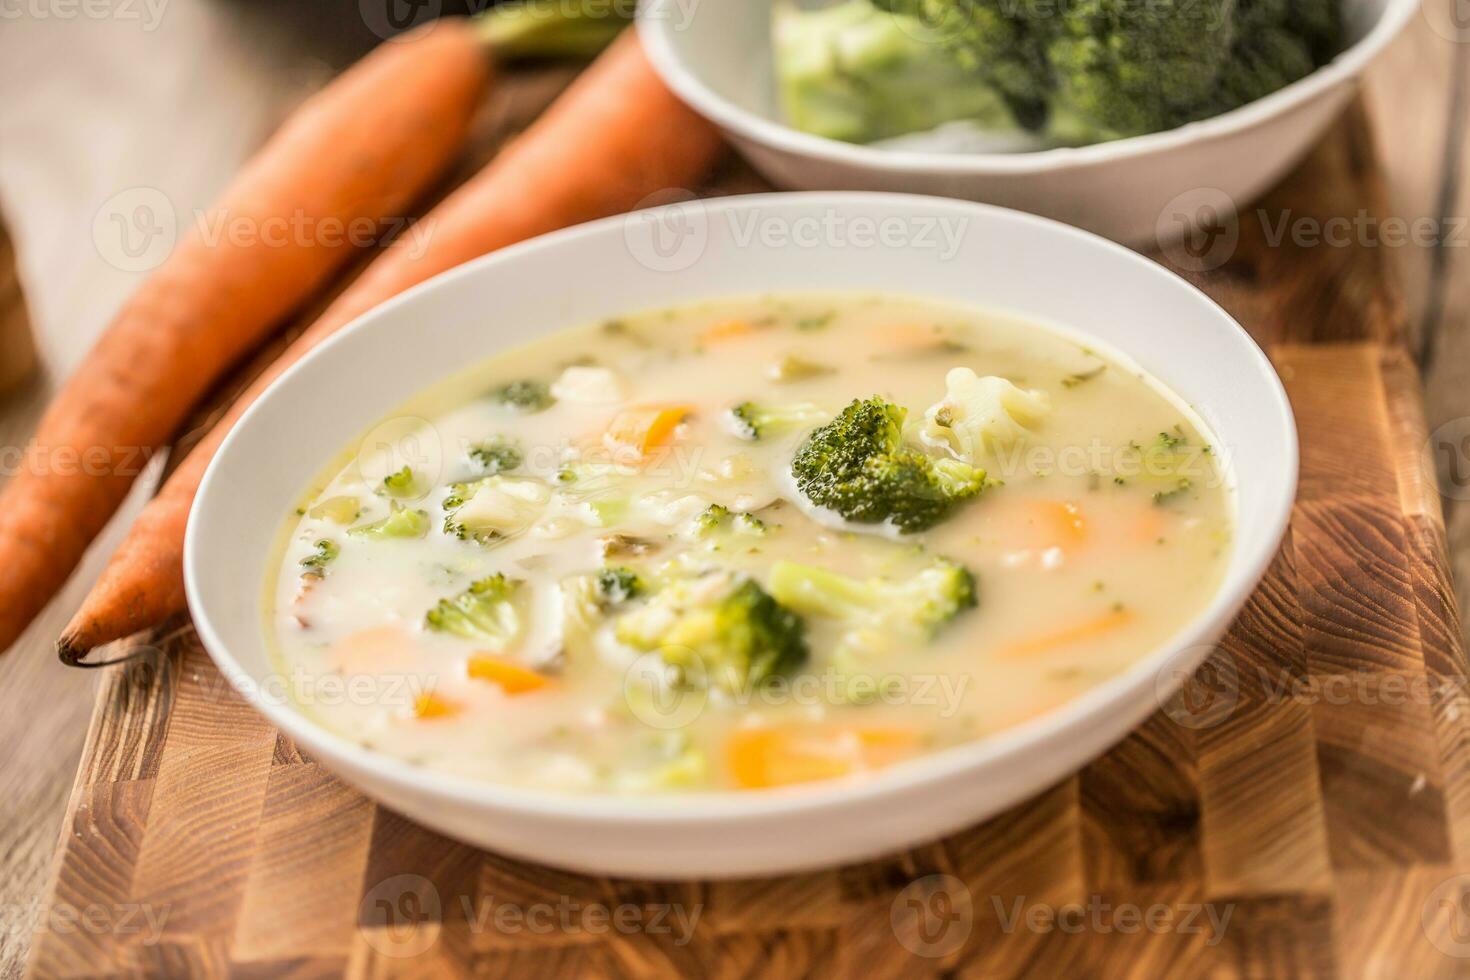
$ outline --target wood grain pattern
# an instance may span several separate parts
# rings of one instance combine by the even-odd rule
[[[576,875],[478,851],[433,833],[361,798],[268,728],[233,695],[187,628],[164,640],[145,658],[106,675],[29,966],[39,976],[759,976],[1446,977],[1470,973],[1470,705],[1438,497],[1420,451],[1426,437],[1416,369],[1404,350],[1402,305],[1381,251],[1272,246],[1265,231],[1273,207],[1326,217],[1382,199],[1363,115],[1356,109],[1260,208],[1240,214],[1240,246],[1221,268],[1192,278],[1229,307],[1267,348],[1295,403],[1303,440],[1303,482],[1291,529],[1278,557],[1215,655],[1185,690],[1107,755],[1013,810],[947,839],[871,862],[791,877],[710,883],[641,882]],[[554,72],[520,87],[492,127],[498,140],[557,90]],[[732,161],[710,192],[761,190],[760,182]]]
[[[33,375],[37,366],[37,356],[30,322],[17,274],[13,245],[0,220],[0,397],[19,387]]]

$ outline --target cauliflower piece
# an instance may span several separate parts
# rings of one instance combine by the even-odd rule
[[[995,376],[978,376],[971,368],[957,367],[946,374],[946,397],[926,410],[919,434],[920,440],[929,447],[946,450],[958,458],[977,464],[986,455],[1002,452],[1019,442],[1032,430],[1038,427],[1050,412],[1050,401],[1044,392],[1022,389],[1003,378]]]
[[[590,404],[611,404],[623,401],[626,397],[625,388],[621,378],[612,370],[602,367],[574,366],[566,368],[551,387],[551,394],[560,401]]]
[[[540,481],[497,477],[484,478],[461,489],[453,488],[445,506],[449,513],[445,523],[445,531],[453,536],[483,542],[513,535],[525,530],[541,516],[550,497],[550,489]]]

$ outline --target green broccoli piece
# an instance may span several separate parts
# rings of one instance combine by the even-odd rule
[[[924,530],[946,519],[956,507],[978,495],[986,486],[986,471],[955,460],[936,458],[902,446],[902,428],[907,411],[876,396],[865,400],[855,400],[832,422],[815,430],[797,452],[791,466],[798,490],[812,503],[860,524],[888,521],[905,534]]]
[[[1090,143],[1164,130],[1219,114],[1265,96],[1302,77],[1334,57],[1342,43],[1341,0],[1158,0],[1144,4],[1133,0],[876,0],[878,6],[912,15],[953,48],[956,57],[1002,94],[1022,126],[1044,132],[1056,143]]]
[[[778,3],[774,9],[773,38],[778,91],[786,119],[797,129],[838,140],[866,143],[917,131],[925,131],[952,120],[974,120],[990,130],[1013,131],[1019,129],[1003,96],[990,82],[967,67],[952,51],[936,45],[921,22],[875,8],[868,0],[851,0],[816,10],[800,10],[792,3]]]
[[[464,591],[450,598],[442,599],[425,615],[426,628],[439,632],[445,632],[502,650],[517,638],[522,627],[522,618],[518,606],[522,582],[508,578],[501,572],[474,582]]]
[[[442,531],[449,536],[482,544],[488,544],[521,532],[534,521],[541,511],[550,492],[540,481],[497,476],[488,476],[477,480],[450,484],[442,505],[446,513]],[[498,496],[500,503],[491,513],[464,513],[461,509],[483,492]]]
[[[778,562],[771,568],[770,589],[776,600],[801,613],[836,621],[841,632],[830,654],[829,664],[848,679],[844,697],[854,703],[868,703],[893,676],[874,671],[881,664],[892,661],[892,656],[929,642],[949,621],[977,604],[975,578],[966,568],[946,559],[939,559],[917,573],[900,579],[857,579],[824,569],[785,561]]]
[[[494,475],[516,469],[521,465],[523,458],[521,451],[512,442],[500,437],[496,437],[471,446],[467,453],[470,460],[484,475]]]
[[[599,604],[605,608],[621,605],[647,592],[647,583],[636,573],[625,567],[608,567],[599,572],[596,579],[596,588]]]
[[[771,569],[770,592],[779,602],[801,613],[878,626],[907,635],[930,637],[958,614],[977,605],[977,589],[974,577],[965,567],[942,557],[924,569],[900,580],[877,579],[861,580],[821,568],[785,561],[776,562]]]
[[[313,544],[316,551],[300,560],[299,564],[306,570],[303,574],[312,577],[319,578],[324,577],[326,567],[338,557],[341,548],[331,539],[320,539]]]
[[[386,476],[382,482],[382,492],[391,497],[398,498],[408,498],[418,496],[420,492],[419,481],[410,466],[406,465],[399,470]]]
[[[802,403],[786,406],[765,406],[747,400],[732,407],[729,412],[731,426],[739,437],[755,441],[816,424],[827,420],[828,414],[813,404]]]
[[[388,516],[375,522],[350,528],[347,533],[355,537],[374,539],[405,538],[423,538],[427,532],[429,525],[427,511],[406,508],[394,502]]]
[[[695,517],[693,524],[694,532],[697,537],[707,539],[715,539],[727,532],[748,536],[759,537],[768,533],[769,529],[765,522],[752,514],[744,512],[733,512],[723,505],[711,504],[708,508]]]
[[[548,385],[540,380],[527,380],[512,381],[491,391],[491,397],[501,405],[523,414],[534,414],[545,410],[555,404],[556,399],[551,393]]]
[[[703,681],[731,693],[752,689],[774,676],[791,671],[808,657],[802,618],[779,603],[750,578],[724,571],[701,575],[676,577],[659,588],[644,604],[618,617],[614,629],[617,640],[640,651],[658,651],[664,662],[682,669],[686,682]]]

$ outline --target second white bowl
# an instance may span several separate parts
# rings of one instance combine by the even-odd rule
[[[675,93],[722,128],[732,144],[778,187],[808,190],[881,190],[934,194],[1000,204],[1057,219],[1132,245],[1146,246],[1175,240],[1206,215],[1248,203],[1278,179],[1307,152],[1351,97],[1357,76],[1400,31],[1419,4],[1414,0],[1343,0],[1350,47],[1327,66],[1269,96],[1219,116],[1165,132],[1084,147],[1011,154],[954,154],[889,150],[831,140],[798,131],[780,121],[771,62],[770,0],[647,0],[639,9],[639,31],[652,63]]]

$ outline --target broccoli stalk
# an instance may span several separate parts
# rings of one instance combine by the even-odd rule
[[[975,579],[967,569],[946,559],[939,559],[916,574],[900,580],[877,579],[861,580],[816,567],[781,560],[772,567],[769,586],[777,601],[804,614],[838,621],[842,633],[832,652],[831,664],[855,679],[865,677],[876,683],[869,673],[874,657],[883,658],[899,649],[929,642],[945,624],[977,604]],[[876,692],[876,686],[849,687],[849,695],[859,701]]]
[[[986,487],[986,471],[960,461],[933,457],[901,446],[905,410],[876,396],[866,400],[855,400],[832,422],[815,430],[796,453],[791,469],[798,489],[810,502],[857,523],[890,522],[903,533],[925,530],[948,517],[956,507],[978,495]]]
[[[732,693],[751,689],[778,674],[789,672],[807,658],[803,619],[776,601],[752,579],[731,573],[717,572],[712,574],[677,577],[665,584],[642,605],[621,615],[614,625],[616,639],[640,651],[657,651],[666,663],[682,669],[686,682],[702,681]]]
[[[426,535],[429,526],[427,511],[406,508],[393,501],[388,516],[378,521],[350,528],[347,533],[355,537],[371,539],[411,538],[421,538]]]
[[[516,639],[522,629],[522,620],[518,605],[521,582],[497,573],[472,583],[465,591],[449,598],[442,599],[426,614],[425,623],[430,630],[448,633],[486,645],[497,650],[504,649]]]
[[[868,0],[851,0],[817,10],[800,10],[788,2],[774,7],[773,36],[778,89],[786,119],[797,129],[838,140],[863,143],[930,129],[954,119],[972,120],[993,131],[1019,129],[1004,99],[988,81],[970,70],[950,51],[935,44],[921,21],[876,9]]]
[[[801,403],[785,406],[769,406],[747,401],[730,408],[729,417],[731,427],[741,438],[756,441],[824,422],[829,418],[828,414],[813,404]]]
[[[777,601],[801,613],[884,627],[911,636],[918,635],[929,637],[958,614],[977,605],[976,584],[973,575],[962,566],[941,557],[922,570],[901,580],[876,579],[860,580],[827,569],[779,560],[771,569],[770,590]]]

